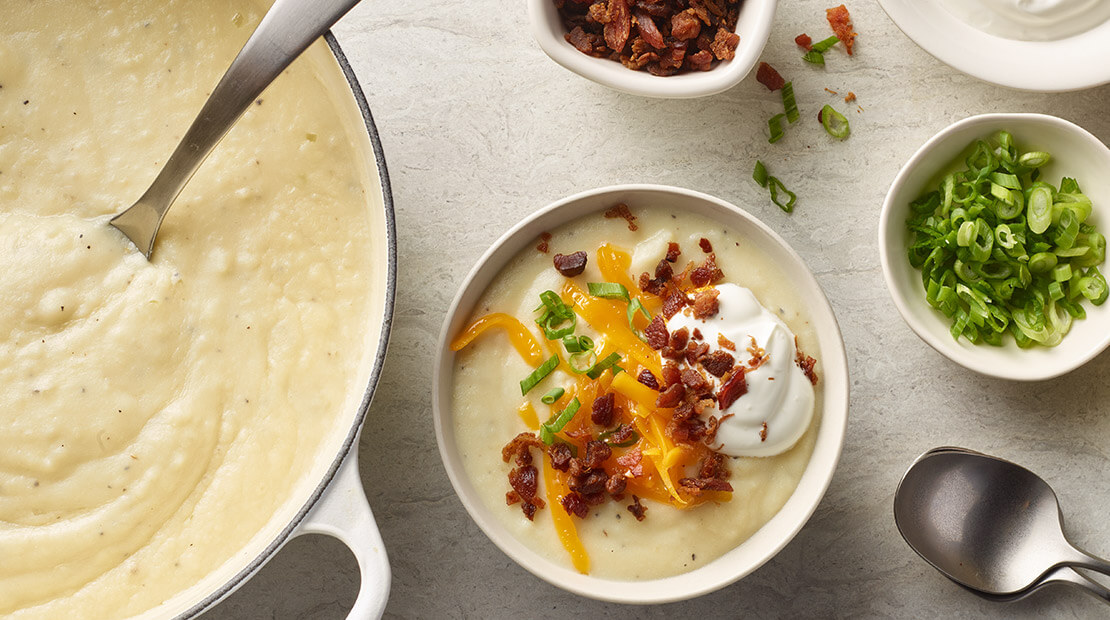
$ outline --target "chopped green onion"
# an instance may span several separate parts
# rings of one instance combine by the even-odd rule
[[[819,53],[823,53],[837,44],[840,39],[834,35],[814,44],[811,49]]]
[[[1022,154],[1018,159],[1017,162],[1020,166],[1031,168],[1038,168],[1045,165],[1051,160],[1051,156],[1049,153],[1041,151],[1034,151]]]
[[[594,345],[593,340],[586,336],[577,337],[572,335],[562,337],[562,342],[568,353],[578,353],[590,350]]]
[[[768,174],[765,165],[760,160],[756,160],[755,167],[753,173],[753,178],[760,187],[766,188],[768,183]]]
[[[524,380],[520,381],[521,395],[525,395],[555,369],[558,365],[559,361],[558,356],[552,355],[529,375]]]
[[[593,366],[597,356],[596,350],[592,349],[571,354],[567,361],[571,370],[577,374],[583,374],[590,370]]]
[[[820,114],[822,126],[829,135],[835,138],[843,140],[847,138],[850,134],[850,127],[847,118],[838,112],[829,105],[825,105],[822,109]]]
[[[547,445],[551,445],[555,440],[554,434],[563,430],[580,408],[580,401],[575,397],[564,410],[555,414],[545,423],[541,425],[540,432],[540,439]]]
[[[620,361],[621,357],[619,353],[612,353],[602,360],[596,363],[584,373],[591,379],[598,379],[605,371],[614,366]]]
[[[641,314],[646,320],[651,321],[653,317],[647,312],[639,298],[634,298],[627,308],[626,315],[630,329],[638,335],[640,335],[639,330],[635,327],[634,320],[637,313]]]
[[[786,82],[781,89],[782,98],[787,121],[792,124],[798,121],[800,116],[796,103],[792,86],[792,82]]]
[[[601,283],[587,283],[589,295],[609,299],[618,299],[626,302],[630,301],[629,293],[625,286],[619,283],[605,282]]]
[[[577,315],[569,308],[555,292],[549,290],[539,294],[542,304],[537,310],[544,310],[543,314],[536,321],[549,341],[559,339],[574,333]],[[569,321],[568,325],[561,327],[564,323]]]
[[[782,120],[786,115],[782,113],[772,116],[768,121],[769,130],[770,132],[769,143],[775,143],[783,137],[784,133],[782,126]]]
[[[796,201],[796,195],[787,189],[781,181],[776,177],[769,177],[769,188],[772,202],[778,206],[786,213],[792,213]],[[785,203],[779,200],[779,192],[783,192],[788,198]]]
[[[810,63],[820,65],[824,65],[825,61],[823,53],[819,52],[815,50],[811,50],[807,52],[802,56],[803,60]]]
[[[562,387],[557,387],[552,389],[540,398],[543,404],[550,405],[554,403],[564,395],[565,391]]]

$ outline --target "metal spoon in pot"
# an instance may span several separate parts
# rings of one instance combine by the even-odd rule
[[[1008,461],[960,448],[937,448],[920,456],[905,474],[895,494],[894,509],[896,524],[907,543],[924,559],[953,581],[988,599],[1002,601],[1019,599],[1049,583],[1070,583],[1110,602],[1110,590],[1069,568],[1075,566],[1110,574],[1110,564],[1083,552],[1067,541],[1062,529],[1062,519],[1055,494],[1045,481],[1026,469]]]
[[[110,224],[121,231],[149,260],[156,236],[167,210],[203,161],[249,106],[281,72],[313,42],[361,0],[276,0],[213,91],[198,115],[151,185],[135,204],[111,219]]]

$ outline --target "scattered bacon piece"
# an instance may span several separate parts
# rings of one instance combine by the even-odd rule
[[[850,57],[853,53],[853,48],[854,38],[859,34],[854,31],[849,12],[844,4],[826,10],[826,17],[833,31],[840,41],[844,42],[847,53]]]
[[[675,292],[668,296],[664,301],[662,309],[664,317],[668,320],[689,303],[688,297],[681,292]]]
[[[664,321],[662,315],[656,315],[648,326],[644,330],[644,336],[648,345],[654,350],[659,350],[668,344],[670,338]]]
[[[689,339],[689,333],[686,327],[681,327],[670,335],[669,346],[677,350],[685,349]]]
[[[540,237],[540,241],[536,248],[539,251],[546,254],[549,250],[549,243],[552,237],[551,233],[547,232],[543,232]]]
[[[703,336],[702,333],[699,328],[694,328],[692,335],[692,339],[698,341],[699,341],[703,340]]]
[[[591,417],[592,422],[601,426],[609,426],[613,420],[615,396],[611,391],[595,399],[592,406]]]
[[[608,478],[604,489],[612,496],[619,496],[623,494],[626,489],[627,481],[623,476],[612,476]]]
[[[579,25],[564,35],[565,40],[581,52],[588,55],[595,55],[595,41],[601,37],[597,35],[585,32]]]
[[[631,212],[628,206],[624,203],[620,203],[605,212],[604,217],[612,219],[620,217],[627,221],[629,230],[634,232],[639,229],[635,222],[636,218]]]
[[[813,385],[817,385],[818,378],[814,369],[816,362],[814,358],[804,354],[799,350],[797,351],[796,362]]]
[[[524,432],[519,434],[503,447],[502,452],[503,461],[507,463],[511,458],[516,457],[518,465],[523,465],[531,462],[531,457],[528,448],[533,447],[540,448],[541,450],[545,447],[543,443],[534,433]]]
[[[709,386],[704,376],[694,368],[685,368],[680,371],[682,384],[691,390],[698,391],[703,390]]]
[[[699,241],[699,246],[705,254],[714,252],[711,243],[708,239],[703,237]]]
[[[736,400],[747,392],[747,383],[745,377],[745,371],[743,366],[737,366],[734,370],[732,374],[727,377],[717,394],[719,408],[722,412],[730,407]]]
[[[633,501],[627,508],[630,513],[639,521],[643,521],[645,519],[645,515],[647,508],[640,503],[640,498],[635,495],[632,495]]]
[[[608,480],[607,474],[602,470],[594,470],[586,473],[579,477],[568,480],[568,486],[572,491],[576,491],[586,499],[587,503],[593,503],[591,496],[595,496],[605,490],[605,486]]]
[[[693,495],[698,495],[704,491],[723,491],[732,492],[733,488],[730,483],[724,480],[716,479],[694,478],[683,478],[679,480],[679,485],[688,492]]]
[[[709,254],[704,263],[700,266],[694,269],[690,274],[691,283],[696,287],[700,288],[717,281],[723,278],[723,273],[716,265],[714,254]]]
[[[800,47],[808,51],[812,50],[812,40],[810,36],[804,33],[802,33],[794,39],[795,43]]]
[[[677,365],[672,362],[667,362],[663,368],[663,376],[664,382],[667,387],[681,382],[681,374]]]
[[[662,390],[655,376],[647,369],[642,369],[637,378],[638,382],[654,390],[658,391]]]
[[[761,442],[765,442],[767,437],[767,423],[763,421],[760,433]]]
[[[719,378],[724,376],[735,364],[735,360],[733,356],[722,350],[718,350],[703,358],[700,362],[707,372]]]
[[[590,440],[586,446],[586,453],[582,465],[587,469],[597,469],[601,468],[604,461],[611,457],[612,451],[610,447],[604,442],[596,440]]]
[[[682,382],[678,382],[670,385],[661,393],[656,402],[656,406],[660,408],[670,408],[674,407],[680,403],[685,393],[685,388]]]
[[[850,103],[854,101],[856,101],[857,98],[854,92],[850,91],[844,99],[845,103]]]
[[[722,333],[718,333],[718,345],[723,348],[728,350],[735,351],[737,346]]]
[[[838,95],[839,93],[826,87],[824,90],[829,93],[834,95]]]
[[[730,474],[728,469],[724,466],[725,458],[721,453],[710,453],[702,462],[699,467],[699,477],[703,478],[722,479],[727,479]]]
[[[655,49],[663,49],[666,45],[663,36],[660,32],[651,16],[641,10],[633,10],[632,14],[641,38]]]
[[[629,473],[634,477],[638,477],[643,476],[642,453],[638,447],[631,450],[621,457],[617,457],[616,462],[627,469]]]
[[[764,85],[771,91],[775,91],[781,89],[786,82],[779,73],[770,65],[765,62],[760,62],[757,71],[756,79],[759,83]]]
[[[626,442],[634,436],[635,430],[631,424],[621,424],[611,433],[607,439],[612,444],[620,444]]]
[[[666,262],[674,263],[676,262],[681,253],[679,244],[671,241],[668,245],[668,249],[665,258]]]
[[[707,289],[698,292],[695,298],[693,310],[694,317],[697,319],[706,319],[716,315],[719,309],[719,303],[718,299],[720,292],[716,289]]]
[[[522,511],[529,520],[533,520],[536,510],[545,507],[545,501],[535,495],[538,489],[538,471],[534,466],[528,465],[511,470],[508,477],[513,491],[518,497],[514,498],[507,494],[505,499],[510,505],[516,501],[509,501],[518,498],[522,503]]]
[[[557,442],[548,447],[548,453],[551,460],[552,467],[556,470],[566,472],[568,469],[573,455],[569,445]]]
[[[564,509],[568,515],[576,516],[580,518],[585,518],[588,514],[589,507],[582,497],[576,491],[572,491],[562,497],[560,501]]]
[[[586,251],[577,251],[569,255],[556,254],[553,259],[554,266],[559,273],[566,277],[573,277],[581,274],[584,270],[587,264],[588,257]]]

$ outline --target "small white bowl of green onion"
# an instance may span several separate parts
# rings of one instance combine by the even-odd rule
[[[908,325],[930,346],[957,363],[985,375],[1021,381],[1045,380],[1065,374],[1100,354],[1110,343],[1110,307],[1106,277],[1106,233],[1110,226],[1110,150],[1098,138],[1069,121],[1043,114],[985,114],[964,119],[945,128],[922,146],[899,172],[885,199],[879,223],[880,256],[885,279],[896,306]]]

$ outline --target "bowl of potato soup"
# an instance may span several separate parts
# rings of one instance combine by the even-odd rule
[[[448,311],[437,352],[433,390],[434,419],[441,456],[459,498],[486,536],[521,566],[554,585],[590,598],[626,603],[660,603],[696,597],[736,581],[768,561],[797,534],[818,505],[832,477],[844,439],[848,405],[847,363],[838,324],[818,283],[797,254],[771,229],[738,207],[699,192],[657,185],[622,185],[583,192],[542,208],[501,237],[476,263]]]

